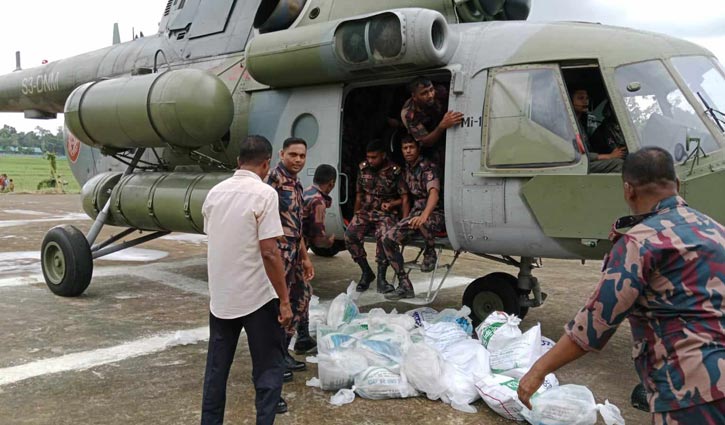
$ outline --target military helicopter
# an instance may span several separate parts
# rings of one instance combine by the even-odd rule
[[[592,23],[527,23],[531,0],[167,0],[157,34],[0,77],[0,112],[23,112],[26,118],[48,118],[64,112],[66,149],[75,178],[81,183],[84,211],[96,221],[86,236],[72,226],[53,227],[43,239],[41,261],[45,280],[53,294],[76,297],[86,290],[92,277],[94,259],[175,232],[204,233],[201,206],[209,189],[232,174],[240,140],[249,134],[261,134],[278,145],[289,136],[301,137],[309,143],[307,167],[299,177],[309,185],[316,165],[327,163],[337,166],[339,183],[325,221],[330,232],[342,236],[355,198],[355,169],[367,137],[386,137],[393,147],[402,134],[383,125],[406,96],[402,88],[415,76],[424,76],[448,89],[448,109],[464,113],[463,124],[447,131],[445,145],[445,180],[444,201],[447,231],[438,244],[456,252],[452,263],[438,266],[449,269],[463,250],[513,266],[518,274],[494,273],[473,280],[464,291],[463,303],[471,307],[474,321],[482,320],[493,309],[523,316],[546,299],[533,272],[540,258],[599,259],[610,247],[607,237],[613,219],[626,214],[619,174],[590,174],[587,150],[567,91],[575,82],[587,84],[592,107],[589,124],[615,119],[629,152],[654,144],[674,153],[685,197],[693,206],[723,222],[725,201],[715,194],[725,185],[722,115],[725,105],[725,72],[712,53],[692,43],[667,36]],[[97,241],[102,226],[126,228],[106,241]],[[342,247],[338,244],[329,250],[316,249],[318,255],[334,255]],[[147,232],[134,239],[124,240],[139,230]],[[430,302],[431,291],[418,303]]]

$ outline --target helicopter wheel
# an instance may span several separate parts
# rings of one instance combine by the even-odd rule
[[[471,309],[471,318],[474,328],[484,321],[489,314],[495,311],[503,311],[509,314],[515,315],[521,318],[528,312],[528,308],[521,308],[517,288],[518,281],[516,277],[506,273],[496,272],[474,280],[465,290],[463,296],[462,303]]]
[[[329,248],[325,248],[310,246],[310,248],[315,255],[321,257],[328,257],[326,258],[334,257],[338,253],[347,249],[345,246],[344,241],[335,241],[333,245]]]
[[[41,254],[41,263],[43,275],[47,285],[54,294],[66,297],[73,297],[81,295],[89,285],[92,277],[93,267],[93,257],[86,238],[81,231],[71,225],[55,226],[46,233],[42,243]]]

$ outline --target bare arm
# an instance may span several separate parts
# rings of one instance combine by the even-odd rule
[[[402,209],[402,214],[403,218],[410,216],[410,212],[409,193],[405,193],[401,195]]]
[[[291,320],[291,311],[288,292],[284,274],[284,267],[277,243],[275,238],[265,239],[260,241],[260,246],[261,254],[265,271],[280,301],[280,324],[285,327],[288,326]],[[285,311],[289,312],[289,316],[285,318]]]
[[[462,122],[463,114],[459,112],[448,111],[435,129],[423,137],[417,138],[418,142],[424,147],[433,147],[441,138],[446,130]]]
[[[430,216],[430,215],[436,207],[438,203],[439,197],[439,190],[436,188],[431,188],[429,192],[425,208],[421,215],[413,218],[410,222],[412,228],[416,229],[426,223]]]
[[[543,356],[534,364],[530,370],[520,381],[518,389],[518,396],[520,401],[531,410],[530,398],[538,389],[542,385],[546,375],[555,371],[567,364],[585,355],[587,352],[574,342],[568,335],[564,334],[552,349]]]
[[[303,268],[303,278],[308,282],[314,278],[315,274],[313,265],[309,257],[307,250],[306,244],[304,238],[300,239],[301,260]]]
[[[358,192],[356,195],[355,205],[354,209],[354,213],[357,213],[361,208],[362,199],[362,195],[358,190]]]

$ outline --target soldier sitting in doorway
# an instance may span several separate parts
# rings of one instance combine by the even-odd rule
[[[333,166],[326,164],[321,164],[316,168],[313,180],[313,185],[307,188],[303,194],[303,233],[307,247],[331,248],[334,243],[335,236],[326,234],[325,223],[326,209],[330,207],[332,202],[330,195],[336,184],[337,172]]]
[[[423,261],[421,265],[421,271],[428,272],[434,269],[437,259],[435,248],[435,235],[443,230],[445,226],[443,211],[440,207],[440,189],[441,183],[438,166],[434,163],[420,155],[420,144],[412,136],[402,140],[402,150],[406,165],[403,178],[413,204],[413,209],[384,236],[383,245],[387,258],[398,276],[399,286],[395,291],[386,295],[386,299],[414,298],[414,289],[404,268],[404,262],[399,245],[414,234],[419,233],[424,239],[426,244]]]
[[[379,293],[386,293],[394,291],[394,287],[387,282],[386,276],[388,261],[383,251],[382,242],[384,235],[394,226],[398,219],[398,209],[402,206],[407,214],[407,193],[401,177],[402,169],[387,158],[385,146],[380,140],[374,140],[367,147],[366,160],[360,164],[356,187],[355,214],[345,233],[345,244],[353,259],[360,266],[362,273],[356,288],[358,292],[363,292],[368,289],[371,282],[375,279],[375,275],[369,265],[363,244],[365,235],[369,229],[374,228],[377,242],[376,251],[376,260],[378,264],[377,289]]]

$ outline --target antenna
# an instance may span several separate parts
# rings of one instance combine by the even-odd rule
[[[118,23],[114,23],[113,30],[113,35],[112,44],[114,45],[119,44],[121,43],[120,36],[119,27]]]
[[[14,71],[14,72],[23,70],[22,69],[21,64],[21,56],[20,51],[16,51],[15,55],[16,59],[16,67]]]

